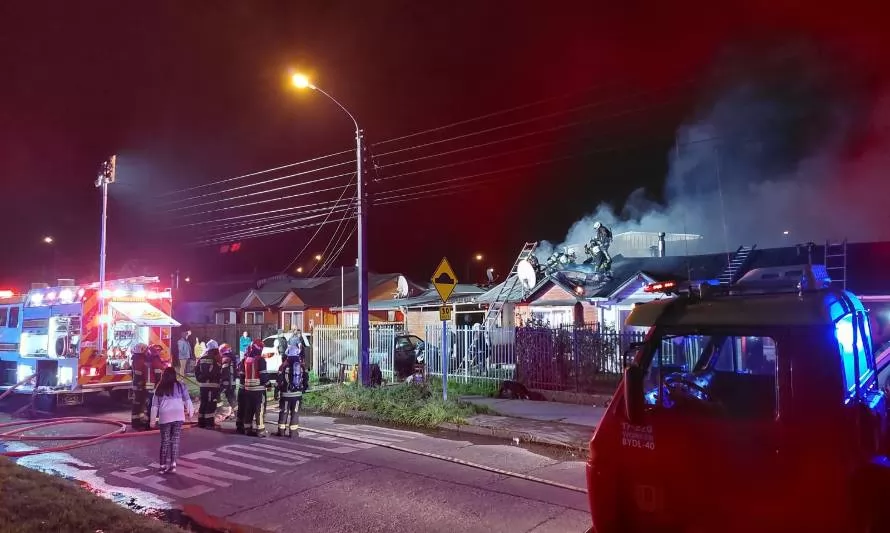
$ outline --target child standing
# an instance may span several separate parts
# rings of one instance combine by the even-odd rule
[[[155,390],[151,406],[151,421],[157,420],[161,435],[160,458],[160,474],[175,472],[181,434],[186,412],[190,421],[194,414],[194,407],[187,389],[178,379],[175,371],[171,366],[164,370],[160,381]]]

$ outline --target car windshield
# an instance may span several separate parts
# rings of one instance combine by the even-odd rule
[[[691,404],[706,404],[729,416],[773,416],[776,408],[777,358],[777,343],[770,337],[735,334],[729,333],[716,335],[680,334],[662,336],[647,369],[645,384],[647,404],[666,409],[683,409]]]
[[[276,344],[277,337],[266,337],[268,338],[264,339],[263,344],[265,348],[271,348],[275,347],[275,342]]]

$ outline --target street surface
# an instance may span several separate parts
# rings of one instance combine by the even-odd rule
[[[528,449],[497,440],[460,437],[445,432],[430,434],[371,426],[319,416],[303,416],[302,425],[361,438],[369,444],[303,430],[297,439],[253,438],[226,432],[192,429],[185,431],[176,475],[157,475],[158,436],[116,439],[64,453],[45,454],[19,459],[21,465],[80,481],[84,486],[135,510],[148,512],[189,504],[201,505],[207,513],[270,531],[407,532],[584,532],[590,523],[586,494],[380,446],[386,444],[433,453],[577,487],[585,487],[583,463],[568,452],[539,448]],[[57,430],[69,434],[105,432],[110,427],[80,423]],[[127,421],[128,413],[117,411],[99,416]],[[28,449],[24,443],[5,443],[9,450]],[[269,413],[266,429],[274,431],[273,413]],[[0,414],[0,423],[9,418]]]

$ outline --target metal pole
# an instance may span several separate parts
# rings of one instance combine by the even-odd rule
[[[443,401],[447,401],[448,392],[447,385],[448,363],[448,355],[447,351],[448,346],[447,335],[447,321],[442,320],[442,331],[441,354],[442,376]]]
[[[104,351],[105,313],[105,297],[104,293],[105,289],[106,267],[106,251],[107,217],[108,183],[107,179],[103,179],[102,186],[102,211],[101,226],[100,249],[99,280],[99,295],[98,312],[99,314],[98,343],[97,347],[100,354]]]
[[[368,286],[367,235],[367,207],[365,199],[364,178],[362,167],[363,152],[362,147],[362,132],[356,125],[356,165],[357,197],[358,266],[359,318],[358,324],[359,330],[360,373],[362,386],[370,386],[369,335],[370,322],[369,317]]]
[[[345,312],[345,303],[344,280],[344,269],[345,267],[341,265],[341,311],[339,317],[339,324],[341,327],[344,325],[343,316]]]

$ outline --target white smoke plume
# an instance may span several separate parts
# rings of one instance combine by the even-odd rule
[[[717,98],[677,131],[678,146],[668,154],[669,166],[663,203],[648,201],[642,188],[629,196],[618,213],[605,203],[572,225],[560,246],[587,242],[594,233],[593,223],[600,220],[616,234],[635,231],[701,234],[703,238],[689,253],[734,251],[739,245],[756,245],[761,248],[788,246],[805,242],[890,240],[890,97],[872,99],[837,88],[837,74],[812,58],[813,54],[797,51],[779,56],[766,68],[730,84],[719,91]],[[552,253],[555,243],[541,242],[537,254],[542,260]],[[681,255],[687,252],[682,243],[668,244],[668,255]]]

